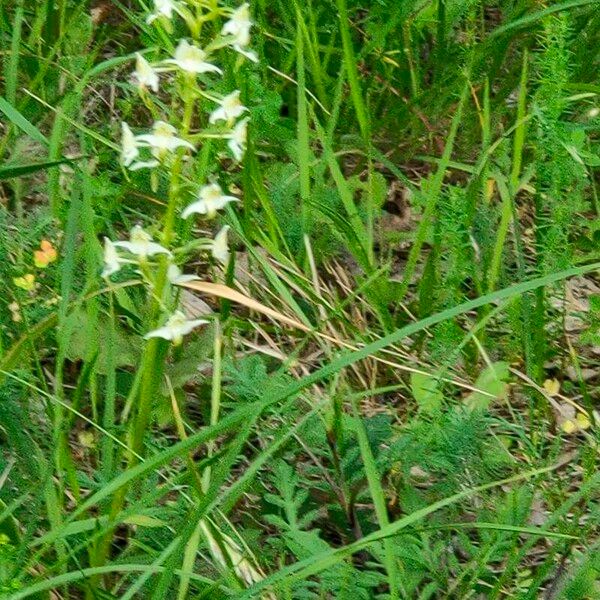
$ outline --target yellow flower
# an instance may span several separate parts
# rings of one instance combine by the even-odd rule
[[[591,425],[588,415],[582,412],[578,412],[575,418],[567,419],[562,422],[561,427],[564,433],[571,434],[589,429]]]
[[[47,240],[42,240],[40,244],[40,250],[36,250],[34,253],[34,263],[36,267],[41,268],[45,268],[52,262],[56,261],[58,255],[56,250],[51,243]]]
[[[581,412],[580,411],[577,415],[576,420],[577,425],[579,429],[584,430],[588,429],[591,425],[590,419],[589,418],[585,413]]]
[[[27,291],[31,291],[35,286],[35,274],[30,273],[20,277],[13,278],[14,285],[22,289]]]
[[[560,382],[556,379],[545,379],[543,386],[546,392],[551,396],[555,396],[559,394],[560,390]]]

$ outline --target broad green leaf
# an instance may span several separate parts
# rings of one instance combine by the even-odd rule
[[[491,395],[491,396],[477,392],[470,393],[465,400],[465,405],[472,410],[484,410],[488,408],[490,403],[493,399],[501,399],[505,397],[507,389],[507,381],[510,373],[508,363],[502,361],[493,363],[484,369],[475,382],[475,387]]]
[[[411,373],[411,390],[415,399],[421,410],[425,413],[429,414],[437,412],[440,408],[443,401],[443,395],[438,388],[439,382],[436,378],[428,374],[420,373]]]

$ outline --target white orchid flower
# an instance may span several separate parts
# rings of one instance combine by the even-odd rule
[[[176,48],[174,58],[163,61],[163,64],[173,65],[189,73],[197,74],[209,72],[213,72],[222,73],[221,69],[207,61],[207,53],[200,48],[187,42],[188,40],[182,39]]]
[[[161,158],[165,152],[172,152],[181,147],[185,147],[195,151],[194,147],[191,143],[176,136],[177,130],[171,125],[163,121],[156,121],[153,126],[152,133],[139,135],[135,139],[140,143],[150,146],[153,155],[157,158]]]
[[[220,185],[213,183],[200,188],[199,199],[195,202],[186,207],[183,211],[181,216],[185,219],[192,214],[199,214],[206,215],[210,218],[214,217],[217,211],[225,207],[228,203],[240,200],[234,196],[225,195]]]
[[[216,234],[211,246],[211,254],[215,259],[223,264],[228,264],[230,254],[229,251],[227,237],[230,227],[226,225]]]
[[[154,93],[158,92],[159,86],[159,80],[158,73],[140,53],[136,53],[136,68],[134,74],[139,87],[143,89],[150,88]]]
[[[230,35],[234,37],[234,43],[246,46],[250,43],[250,30],[253,24],[250,18],[249,3],[244,3],[232,12],[230,18],[225,24],[222,29],[222,35]]]
[[[214,123],[221,120],[231,122],[248,110],[240,101],[240,91],[237,90],[222,98],[219,103],[221,105],[211,113],[209,117],[209,123],[213,124]]]
[[[114,244],[108,237],[104,237],[104,253],[103,257],[104,261],[104,268],[102,272],[102,277],[107,278],[121,269],[121,265],[126,261],[120,257]]]
[[[177,265],[171,263],[168,268],[167,275],[169,282],[173,285],[179,285],[200,279],[195,275],[189,274],[183,274]]]
[[[184,335],[188,334],[194,329],[201,325],[208,324],[209,321],[202,319],[188,320],[183,312],[177,310],[167,321],[165,325],[146,334],[143,339],[157,338],[161,338],[172,341],[176,345],[181,344]]]
[[[129,167],[136,159],[139,155],[139,145],[137,140],[127,123],[123,122],[121,124],[122,133],[121,142],[121,162],[125,167]]]
[[[149,24],[155,20],[161,17],[165,17],[166,19],[171,20],[174,12],[179,13],[180,9],[177,2],[173,0],[154,0],[154,12],[147,17],[146,22]]]
[[[233,129],[229,135],[228,147],[229,147],[235,158],[239,162],[243,157],[246,149],[247,131],[247,124],[249,119],[245,118],[238,123]]]
[[[259,62],[255,53],[246,48],[250,43],[250,30],[253,24],[250,18],[249,4],[245,3],[233,12],[230,18],[223,27],[221,33],[225,36],[232,36],[231,44],[234,49],[254,62]]]
[[[151,236],[138,225],[132,228],[129,241],[122,241],[114,242],[114,246],[122,248],[142,259],[158,254],[162,254],[171,255],[170,251],[165,248],[161,245],[153,241]]]

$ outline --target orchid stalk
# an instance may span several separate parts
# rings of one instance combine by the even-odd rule
[[[249,109],[241,103],[239,89],[219,94],[213,86],[223,78],[223,57],[228,53],[237,53],[238,61],[258,59],[250,48],[250,31],[252,24],[248,3],[233,10],[220,6],[218,0],[203,3],[196,0],[153,0],[153,9],[145,21],[152,27],[162,27],[169,34],[176,30],[173,21],[178,20],[187,26],[187,35],[171,40],[174,51],[152,60],[149,51],[142,49],[136,53],[132,80],[143,103],[155,121],[140,125],[123,122],[121,126],[121,163],[124,169],[132,172],[149,169],[154,188],[162,178],[167,186],[166,206],[158,228],[152,232],[139,225],[134,226],[127,240],[104,239],[104,266],[102,277],[109,282],[124,268],[133,268],[142,275],[143,284],[147,287],[147,323],[142,335],[144,342],[139,390],[134,400],[129,437],[129,466],[134,467],[144,452],[144,437],[151,422],[153,405],[166,357],[171,347],[183,344],[186,336],[209,324],[208,320],[189,317],[180,307],[177,286],[195,279],[197,275],[183,273],[178,262],[192,247],[206,254],[208,262],[225,269],[230,259],[227,239],[230,226],[224,225],[212,240],[203,240],[178,247],[178,229],[184,220],[212,219],[229,204],[237,202],[238,198],[224,190],[216,172],[204,181],[197,181],[193,168],[195,155],[208,140],[227,161],[241,162],[245,152]],[[224,21],[215,38],[203,40],[204,23],[218,19]],[[108,552],[111,535],[107,535],[99,546],[95,564],[103,564]],[[112,513],[113,518],[121,511],[125,496],[123,488],[114,498]],[[164,95],[172,95],[171,110],[166,113]],[[211,421],[218,419],[218,407],[213,406]],[[206,483],[210,477],[209,470],[203,478]]]

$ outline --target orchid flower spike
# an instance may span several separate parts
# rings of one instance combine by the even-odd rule
[[[222,120],[231,123],[245,112],[249,110],[240,102],[240,91],[237,90],[222,98],[219,103],[220,106],[211,113],[209,117],[209,123],[213,124],[214,123]]]
[[[230,202],[240,201],[235,196],[225,195],[220,185],[216,183],[212,183],[201,188],[199,192],[199,199],[186,207],[182,213],[182,218],[186,219],[192,214],[197,214],[206,215],[210,218],[214,217],[217,211],[225,207]]]
[[[171,125],[163,121],[155,121],[151,134],[144,134],[136,136],[137,143],[150,146],[153,156],[159,159],[163,157],[166,152],[172,152],[181,147],[195,150],[195,148],[191,143],[176,136],[177,130]]]
[[[246,118],[238,123],[233,129],[229,135],[228,146],[235,158],[238,162],[242,160],[246,149],[247,133],[247,124],[250,119]]]
[[[198,74],[210,72],[222,73],[221,69],[206,60],[208,55],[204,50],[190,43],[183,38],[179,43],[175,51],[174,58],[163,61],[163,64],[172,65],[186,72],[194,74]]]
[[[136,68],[134,73],[136,81],[141,89],[150,88],[154,93],[158,92],[159,86],[159,78],[157,72],[150,64],[140,53],[136,53]]]
[[[144,260],[148,257],[158,254],[162,254],[171,255],[170,251],[165,248],[161,245],[153,241],[151,236],[138,225],[132,228],[129,241],[122,241],[114,242],[113,246],[123,248],[132,254],[136,255],[140,259]]]
[[[183,312],[177,310],[167,321],[164,326],[151,331],[144,336],[144,339],[157,338],[161,338],[172,341],[176,345],[181,344],[183,337],[199,326],[209,323],[209,321],[202,319],[188,320]]]

